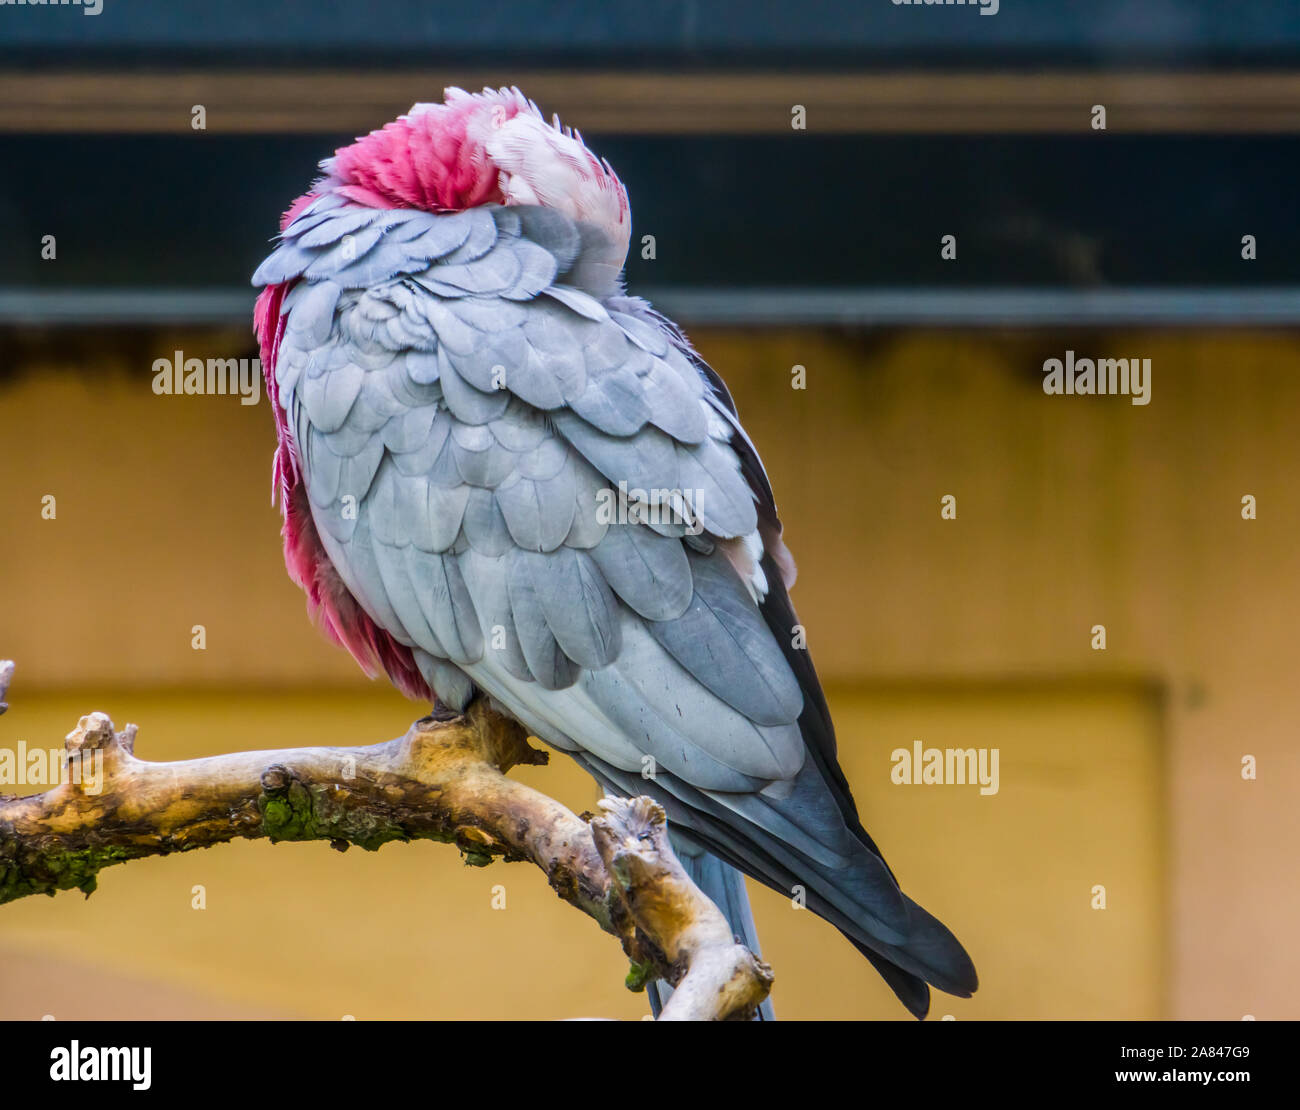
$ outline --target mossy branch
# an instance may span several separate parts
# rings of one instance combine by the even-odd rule
[[[93,893],[101,869],[130,860],[211,846],[236,839],[325,840],[341,850],[353,845],[372,851],[392,840],[428,839],[457,844],[470,864],[526,860],[541,868],[557,894],[619,939],[633,967],[627,985],[640,990],[649,978],[664,978],[676,987],[660,1020],[746,1018],[769,993],[772,971],[733,938],[722,914],[693,884],[670,849],[663,810],[649,798],[602,800],[602,815],[586,821],[547,796],[505,775],[514,765],[546,763],[546,754],[531,747],[523,730],[479,699],[461,717],[422,719],[397,739],[357,749],[319,747],[233,753],[195,760],[155,763],[134,756],[136,725],[118,731],[103,712],[84,716],[65,740],[71,773],[57,786],[37,796],[0,796],[0,903],[70,889]],[[14,665],[0,660],[0,713]],[[88,760],[96,764],[95,774],[76,773]]]

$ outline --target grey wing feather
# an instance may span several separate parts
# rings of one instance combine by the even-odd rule
[[[423,614],[450,658],[457,663],[472,663],[481,657],[483,652],[482,626],[472,598],[466,586],[457,557],[453,553],[430,554],[409,546],[403,550],[408,577],[419,584],[417,594]]]
[[[448,409],[457,420],[472,424],[485,424],[498,419],[504,414],[512,396],[504,389],[482,390],[469,383],[456,369],[456,362],[446,349],[442,348],[438,353],[439,377]]]
[[[581,246],[580,234],[570,219],[552,209],[539,206],[523,206],[516,209],[520,220],[520,234],[550,253],[555,260],[557,273],[567,273],[576,259]]]
[[[519,552],[508,560],[507,577],[511,612],[520,647],[531,674],[542,687],[549,690],[557,690],[570,686],[577,680],[579,669],[577,664],[564,653],[549,622],[534,578],[533,569]]]
[[[519,551],[513,555],[511,571],[512,590],[516,581],[528,583],[539,603],[545,622],[561,651],[577,665],[593,669],[604,667],[617,657],[622,639],[615,600],[607,584],[595,567],[588,553],[570,547],[562,547],[550,553]]]
[[[693,595],[692,575],[686,552],[679,540],[661,536],[643,525],[628,524],[608,528],[603,537],[591,550],[592,557],[609,585],[632,610],[649,621],[675,620],[684,613]]]
[[[504,555],[516,549],[501,506],[491,490],[473,487],[469,492],[463,519],[463,534],[470,548],[483,554],[495,557]]]
[[[793,674],[752,599],[742,590],[738,590],[736,576],[721,553],[708,557],[689,554],[693,575],[694,597],[684,613],[674,620],[650,623],[650,632],[681,665],[712,693],[760,725],[780,725],[796,721],[802,709],[802,694]]]
[[[330,279],[298,286],[291,292],[300,294],[291,305],[286,324],[287,331],[301,334],[301,346],[314,347],[322,345],[328,338],[334,322],[334,312],[343,288]]]
[[[297,393],[314,427],[325,433],[334,432],[341,428],[360,392],[365,372],[360,366],[350,362],[331,373],[304,377]]]
[[[571,529],[576,511],[576,481],[571,467],[567,467],[549,478],[535,479],[516,475],[499,486],[496,491],[496,498],[515,544],[528,551],[549,552],[563,544]]]
[[[753,493],[746,482],[732,453],[711,439],[695,445],[676,445],[678,484],[699,520],[710,533],[725,538],[745,536],[755,531],[758,521]]]
[[[440,702],[459,712],[463,712],[472,700],[475,690],[473,682],[462,669],[419,648],[414,648],[413,657],[422,675]]]
[[[576,288],[561,284],[554,284],[542,292],[559,301],[580,315],[597,323],[610,319],[608,311],[592,296]]]

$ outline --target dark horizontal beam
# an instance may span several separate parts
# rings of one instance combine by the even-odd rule
[[[717,289],[676,287],[634,289],[672,317],[697,325],[790,326],[900,326],[1025,327],[1141,325],[1154,326],[1300,327],[1300,287],[1253,288],[1059,290],[1008,288],[972,290],[930,289]],[[220,288],[185,290],[158,289],[31,291],[0,287],[0,326],[185,325],[250,327],[254,291]]]
[[[805,108],[807,134],[896,133],[1093,133],[1093,105],[1106,106],[1108,133],[1294,133],[1300,130],[1300,72],[1213,73],[1067,72],[1016,73],[842,72],[699,73],[523,70],[500,67],[368,72],[363,70],[106,72],[0,70],[0,132],[194,134],[192,109],[203,105],[206,134],[319,133],[363,134],[422,101],[441,100],[443,88],[518,85],[546,111],[585,131],[612,134],[799,134],[791,127],[794,105]]]
[[[1300,326],[1300,291],[1299,287],[1266,289],[1152,289],[1062,290],[1009,288],[969,290],[933,289],[844,289],[822,290],[778,289],[732,290],[687,289],[641,290],[661,309],[684,320],[713,325],[798,325],[1023,327],[1147,325],[1166,326]]]
[[[322,3],[318,0],[223,0],[218,4],[178,3],[174,0],[83,0],[77,5],[6,5],[0,60],[76,57],[104,62],[155,57],[244,64],[252,57],[290,64],[404,60],[409,64],[461,63],[474,58],[549,63],[558,58],[680,61],[719,60],[748,64],[762,58],[787,64],[794,58],[854,58],[874,65],[960,57],[984,63],[1016,58],[1031,64],[1066,59],[1159,61],[1222,57],[1237,65],[1253,59],[1300,55],[1300,12],[1293,0],[1001,0],[984,4],[942,5],[892,3],[888,0],[805,0],[794,6],[772,0],[578,0],[546,4],[520,0],[370,0],[366,3]]]
[[[1300,180],[1300,136],[1220,136],[820,135],[788,133],[750,136],[604,136],[586,133],[594,149],[610,159],[628,188],[634,220],[626,273],[630,288],[890,290],[1107,289],[1269,289],[1299,285],[1300,225],[1295,218],[1295,182]],[[311,183],[319,160],[349,138],[339,135],[13,135],[0,137],[0,154],[15,171],[0,179],[0,288],[56,294],[66,290],[242,289],[272,246],[280,212]],[[940,245],[948,234],[957,242],[957,259],[945,258]]]

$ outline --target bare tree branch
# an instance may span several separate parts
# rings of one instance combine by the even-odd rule
[[[69,772],[59,785],[37,796],[0,796],[0,904],[33,894],[75,889],[91,894],[104,867],[138,858],[206,847],[236,839],[326,840],[341,851],[353,844],[372,851],[392,840],[428,839],[456,843],[471,864],[528,860],[542,869],[558,895],[619,939],[633,966],[628,985],[639,989],[648,978],[661,977],[676,987],[660,1020],[718,1020],[749,1017],[771,989],[772,971],[734,938],[721,912],[694,886],[669,847],[664,811],[650,798],[602,800],[603,813],[587,822],[544,794],[505,776],[513,765],[546,763],[548,755],[529,746],[524,730],[479,699],[462,717],[418,720],[403,737],[364,748],[317,747],[235,753],[194,760],[154,763],[134,757],[135,724],[118,731],[103,712],[84,716],[66,739]],[[0,713],[14,665],[0,661]]]

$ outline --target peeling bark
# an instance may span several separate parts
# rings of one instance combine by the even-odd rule
[[[469,864],[485,865],[496,859],[531,862],[542,869],[556,893],[619,939],[632,965],[627,986],[638,991],[649,978],[663,977],[676,988],[660,1020],[719,1020],[749,1017],[771,989],[772,971],[734,938],[722,914],[691,881],[670,849],[664,812],[651,798],[605,799],[589,821],[504,773],[517,764],[546,764],[547,754],[529,746],[524,730],[479,699],[460,718],[418,720],[403,737],[366,747],[289,749],[234,753],[194,760],[158,763],[135,758],[136,725],[118,731],[103,712],[84,716],[66,739],[69,764],[103,753],[103,788],[94,795],[74,776],[40,795],[0,798],[0,904],[30,895],[73,889],[93,893],[101,869],[129,860],[212,846],[236,839],[325,840],[342,851],[353,845],[373,851],[388,841],[426,839],[455,843]],[[0,661],[0,713],[13,671],[13,664]]]

